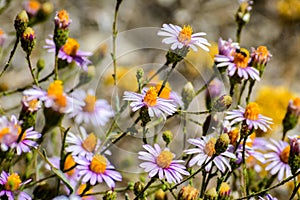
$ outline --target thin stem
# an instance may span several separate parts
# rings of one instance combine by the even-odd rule
[[[240,105],[241,99],[245,89],[246,87],[247,81],[246,79],[243,83],[242,88],[241,87],[240,92],[238,100],[238,105]]]
[[[185,112],[183,115],[183,149],[184,151],[186,147],[187,135],[187,117]]]
[[[182,113],[185,114],[190,114],[197,115],[208,114],[212,111],[209,110],[205,111],[201,111],[195,112],[187,111],[179,110],[181,111],[177,111]]]
[[[147,144],[147,141],[146,134],[148,130],[146,127],[147,126],[143,126],[143,140],[144,144]]]
[[[39,86],[38,80],[36,78],[34,74],[34,68],[33,70],[30,58],[30,54],[28,54],[26,55],[26,59],[28,63],[28,64],[31,74],[32,77],[35,85],[38,86]]]
[[[147,80],[142,86],[142,88],[146,86],[151,80],[155,78],[155,76],[156,76],[161,72],[169,67],[168,64],[170,63],[166,62],[165,64],[158,69],[155,73],[156,74],[154,74],[148,79]]]
[[[138,200],[140,196],[142,196],[146,190],[150,187],[151,184],[155,182],[156,179],[155,178],[151,178],[151,179],[143,189],[134,199],[134,200]]]
[[[300,171],[299,171],[294,175],[289,177],[283,180],[277,184],[273,186],[260,191],[256,193],[251,194],[237,199],[238,200],[246,199],[250,199],[250,197],[254,197],[259,195],[262,194],[263,194],[273,189],[285,184],[287,182],[291,180],[299,175],[300,175]]]
[[[165,79],[164,80],[160,89],[158,93],[158,95],[159,97],[164,88],[167,82],[170,75],[173,71],[175,68],[177,64],[177,62],[174,62],[172,66],[172,67],[167,74]]]
[[[241,37],[241,33],[244,26],[240,24],[238,24],[238,26],[236,34],[237,43],[240,43]]]
[[[255,81],[251,80],[249,86],[248,94],[246,98],[246,102],[248,105],[250,98],[251,94],[253,89],[253,87],[255,83]]]
[[[17,34],[16,39],[16,40],[13,48],[10,54],[10,56],[1,73],[0,72],[0,76],[1,78],[4,73],[8,68],[14,55],[17,48],[18,44],[20,40],[20,38]]]
[[[243,146],[242,157],[242,173],[241,173],[243,184],[242,192],[244,196],[248,195],[248,187],[247,189],[248,181],[248,177],[246,164],[245,157],[246,146],[247,134],[245,138],[244,136]]]
[[[58,74],[58,56],[56,53],[55,57],[54,72],[54,80],[58,80],[59,79]]]
[[[297,187],[296,184],[296,178],[294,178],[294,181],[295,187],[291,196],[289,199],[290,200],[292,200],[297,193],[298,195],[298,199],[300,199],[299,196],[300,198],[298,191],[300,187],[300,183],[298,183]]]
[[[202,86],[197,92],[196,90],[195,97],[198,95],[207,88],[207,87],[215,77],[215,75],[211,76],[211,78],[203,85],[205,86]]]
[[[200,197],[201,199],[204,195],[205,189],[205,184],[207,176],[207,174],[205,170],[202,172],[202,181],[201,188]]]

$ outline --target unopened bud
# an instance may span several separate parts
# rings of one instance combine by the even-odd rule
[[[229,138],[228,134],[224,134],[226,133],[222,134],[221,134],[217,140],[215,146],[217,156],[218,155],[226,151],[230,142],[230,138]]]
[[[28,16],[25,10],[22,10],[17,16],[14,22],[14,26],[18,36],[21,37],[26,28],[27,28],[29,20]]]
[[[139,80],[143,78],[144,74],[144,70],[142,68],[138,68],[140,69],[137,69],[136,76],[137,80]]]
[[[249,0],[241,2],[240,6],[236,14],[236,22],[239,24],[243,25],[249,22],[250,18],[250,12],[252,9],[252,1]]]
[[[168,198],[167,199],[167,194],[161,189],[159,189],[155,194],[155,195],[154,199],[157,200],[167,200]]]
[[[218,196],[217,192],[215,187],[210,188],[206,193],[205,192],[204,199],[209,200],[216,200]]]
[[[40,58],[39,60],[38,58],[37,64],[36,64],[38,72],[41,72],[45,67],[45,60]]]
[[[219,198],[217,198],[221,200],[225,200],[229,199],[230,193],[231,193],[231,189],[229,185],[225,182],[222,182],[220,187],[219,194]]]
[[[260,77],[262,77],[264,71],[267,64],[272,56],[268,50],[267,47],[263,46],[259,46],[257,49],[253,48],[252,49],[251,58],[252,62],[252,66],[257,69],[260,73]]]
[[[69,35],[69,31],[68,28],[71,22],[71,19],[69,19],[69,15],[66,10],[62,10],[58,12],[57,11],[55,18],[55,28],[53,38],[56,48],[56,53],[58,53],[59,49],[65,44],[67,40]]]
[[[148,108],[146,107],[142,107],[140,110],[140,118],[142,122],[142,126],[146,126],[147,123],[151,121],[151,119],[148,112]]]
[[[293,100],[290,100],[289,104],[288,105],[287,111],[283,120],[283,128],[285,133],[290,130],[294,128],[297,125],[300,114],[300,97],[299,99],[298,97]]]
[[[191,82],[188,82],[183,88],[181,93],[183,104],[184,102],[184,107],[186,110],[193,99],[195,95],[194,87],[193,86]]]
[[[295,175],[300,168],[300,137],[298,136],[291,136],[290,138],[289,136],[290,142],[290,151],[289,158],[288,162],[290,167],[291,167],[292,174]]]
[[[231,106],[232,102],[232,97],[227,95],[225,95],[221,96],[219,99],[218,98],[214,104],[212,110],[213,108],[213,111],[217,112],[221,112],[226,110]]]
[[[166,142],[166,146],[167,145],[172,141],[173,137],[173,133],[171,131],[167,130],[168,131],[164,131],[162,135],[163,140]]]
[[[117,198],[117,193],[114,191],[110,191],[112,190],[108,191],[107,191],[103,197],[103,200],[116,200]]]
[[[174,50],[169,50],[166,55],[167,63],[171,64],[174,63],[180,62],[185,56],[186,58],[186,56],[189,51],[189,47],[184,46],[183,48],[179,49],[178,48]]]
[[[27,27],[25,31],[23,33],[21,39],[21,45],[23,49],[26,53],[30,55],[35,45],[36,41],[35,34],[32,28],[28,27]]]
[[[199,195],[199,190],[198,190],[195,188],[189,185],[188,186],[184,186],[180,191],[178,195],[178,200],[197,200]]]
[[[217,79],[215,79],[211,82],[210,82],[208,86],[207,87],[207,88],[205,96],[206,105],[207,109],[211,109],[212,104],[214,100],[220,96],[222,91],[222,82]]]
[[[42,14],[46,17],[50,15],[53,11],[54,8],[52,3],[50,2],[46,2],[42,4],[41,10]]]
[[[139,195],[143,190],[144,188],[144,184],[139,181],[134,184],[134,189],[133,190],[135,195]]]

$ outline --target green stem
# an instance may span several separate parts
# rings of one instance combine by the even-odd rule
[[[147,130],[146,126],[143,126],[143,140],[144,144],[147,144],[147,140],[146,135],[148,128]]]
[[[205,170],[202,172],[202,181],[201,188],[200,197],[201,199],[204,195],[205,189],[205,185],[207,174]]]
[[[184,151],[186,147],[187,135],[187,117],[185,112],[183,115],[183,149]]]
[[[30,58],[30,54],[28,54],[26,55],[26,59],[28,63],[28,64],[31,74],[32,77],[35,85],[38,86],[39,86],[38,80],[36,78],[34,74],[34,70],[32,66]]]
[[[190,114],[197,115],[208,114],[212,111],[209,110],[205,111],[201,111],[195,112],[187,111],[179,110],[181,111],[177,111],[182,113],[185,114]]]
[[[56,53],[55,57],[54,72],[54,80],[58,80],[59,79],[58,72],[58,56]]]
[[[248,104],[250,100],[251,94],[253,89],[253,85],[254,87],[255,81],[253,80],[251,80],[249,86],[248,94],[246,98],[246,103]]]
[[[142,89],[144,87],[153,79],[160,73],[164,70],[168,68],[169,66],[168,67],[169,63],[167,61],[165,64],[158,69],[155,73],[156,74],[154,74],[148,79],[147,80],[142,86]]]
[[[238,105],[240,105],[241,99],[245,89],[246,87],[247,81],[246,79],[243,83],[242,88],[241,88],[238,100]]]
[[[295,195],[298,194],[298,199],[300,199],[300,195],[299,195],[298,191],[300,187],[300,183],[298,183],[297,187],[296,184],[296,178],[294,178],[295,187],[291,196],[289,199],[290,200],[291,200],[295,197],[293,196],[297,196]]]
[[[134,200],[138,200],[140,196],[142,196],[146,190],[150,187],[151,184],[155,182],[156,178],[151,178],[151,179],[143,189],[134,199]]]
[[[212,75],[214,76],[210,76],[212,77],[206,82],[204,86],[202,86],[197,92],[196,90],[195,97],[198,95],[207,88],[207,87],[215,77],[215,75]]]
[[[1,78],[4,73],[8,68],[14,55],[17,48],[18,44],[20,40],[20,38],[17,34],[16,39],[16,40],[13,48],[10,54],[10,56],[1,73],[0,72],[0,76]]]
[[[172,66],[172,67],[167,74],[165,79],[164,80],[160,89],[157,96],[161,96],[160,95],[164,88],[168,80],[170,75],[173,71],[175,68],[177,64],[177,62],[174,62]]]

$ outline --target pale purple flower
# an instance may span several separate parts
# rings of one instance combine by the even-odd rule
[[[171,24],[163,24],[163,28],[157,33],[159,34],[157,35],[167,37],[161,41],[163,42],[161,43],[170,44],[171,44],[171,49],[173,50],[177,49],[181,49],[184,47],[189,47],[193,49],[195,51],[197,51],[197,46],[201,48],[206,51],[209,51],[209,48],[206,46],[211,46],[206,39],[201,36],[203,36],[207,34],[203,32],[195,33],[193,35],[193,31],[190,25],[182,27],[179,26]]]
[[[166,99],[158,97],[158,91],[153,87],[148,88],[150,89],[144,89],[142,90],[142,94],[140,94],[133,92],[127,92],[127,90],[124,94],[123,100],[131,101],[130,105],[132,109],[133,113],[134,112],[144,107],[148,108],[148,112],[150,117],[154,117],[154,116],[158,117],[162,116],[165,120],[166,118],[165,114],[170,115],[171,115],[177,111],[176,106],[173,100]]]
[[[138,165],[142,168],[148,173],[151,178],[157,175],[160,180],[163,180],[165,177],[168,183],[179,183],[183,178],[181,174],[186,175],[186,176],[191,175],[186,171],[186,167],[179,163],[184,163],[184,161],[182,160],[174,160],[172,159],[176,156],[166,148],[166,149],[162,150],[158,144],[154,144],[154,147],[151,146],[147,144],[142,147],[148,152],[142,151],[138,152],[139,155],[138,158],[144,161],[146,161]]]
[[[17,154],[17,155],[21,155],[23,151],[25,153],[30,152],[31,148],[37,148],[38,144],[35,140],[39,139],[41,136],[41,134],[33,129],[33,127],[31,127],[24,131],[22,137],[19,142],[15,141],[11,146],[11,148],[16,148]]]
[[[61,11],[57,11],[54,19],[55,24],[58,28],[63,29],[67,29],[72,21],[69,17],[69,15],[67,11],[65,10],[59,10]]]
[[[21,128],[20,124],[21,124],[17,119],[15,115],[12,115],[10,119],[4,116],[0,117],[0,129],[1,135],[0,140],[1,150],[3,151],[7,151],[8,149],[13,147],[13,146],[16,142],[19,136],[20,131],[21,133]]]
[[[23,96],[22,101],[22,110],[25,112],[30,112],[30,113],[38,111],[42,106],[42,104],[40,100],[38,99],[33,99],[29,101],[27,96]]]
[[[95,92],[95,91],[90,89],[87,93],[85,91],[81,90],[77,90],[70,95],[76,100],[79,102],[83,102],[81,106],[75,107],[69,115],[72,118],[74,118],[76,123],[79,124],[83,123],[83,122],[87,124],[92,124],[95,126],[104,126],[109,120],[111,118],[114,116],[114,112],[111,106],[112,105],[109,105],[107,101],[103,99],[96,99]]]
[[[229,38],[228,41],[224,40],[221,38],[219,38],[218,43],[218,47],[219,53],[215,56],[218,57],[220,55],[226,56],[227,57],[234,56],[234,55],[236,51],[236,49],[240,49],[239,44],[235,42],[231,41],[233,40]]]
[[[66,138],[66,142],[68,145],[65,150],[68,152],[72,153],[72,155],[77,156],[77,155],[84,156],[90,156],[94,154],[99,148],[101,144],[101,142],[99,138],[93,133],[87,134],[86,130],[82,127],[79,127],[80,131],[80,134],[76,134],[69,132]],[[104,152],[108,155],[109,155],[112,153],[109,151]]]
[[[254,128],[255,130],[260,129],[266,133],[267,129],[271,129],[269,124],[272,124],[272,119],[259,114],[259,107],[256,103],[252,102],[247,105],[245,109],[240,106],[237,107],[240,109],[236,110],[228,111],[226,116],[225,119],[231,121],[231,125],[244,121],[245,121],[248,127],[248,129],[252,129]]]
[[[246,80],[250,77],[251,79],[259,81],[260,80],[259,71],[250,65],[251,61],[250,55],[248,51],[249,50],[247,50],[243,48],[239,48],[241,49],[236,49],[233,55],[220,55],[220,54],[215,56],[215,62],[217,63],[217,67],[227,67],[227,71],[228,75],[232,77],[236,74],[241,78],[246,79]]]
[[[289,177],[292,175],[290,166],[289,166],[288,162],[290,150],[290,147],[288,143],[284,141],[278,141],[271,139],[270,138],[270,143],[266,143],[266,150],[268,150],[268,153],[265,153],[266,163],[268,163],[268,164],[265,169],[266,171],[270,171],[271,175],[279,174],[277,176],[277,177],[279,181],[283,180],[284,177]]]
[[[206,164],[205,169],[206,171],[210,171],[214,164],[221,172],[225,172],[226,168],[228,168],[231,172],[231,167],[229,161],[229,159],[236,159],[236,157],[233,153],[229,152],[229,146],[226,151],[218,155],[215,155],[216,151],[215,147],[216,139],[210,136],[205,137],[193,139],[188,139],[189,143],[196,146],[198,148],[194,148],[183,151],[188,154],[197,154],[190,160],[189,165],[190,167],[195,165],[196,164],[201,167],[202,165]],[[213,158],[211,162],[208,162],[212,159],[210,158]]]
[[[266,194],[265,197],[266,198],[259,196],[258,195],[258,199],[261,200],[279,200],[275,197],[271,197],[273,196],[269,194]],[[255,198],[251,197],[250,200],[255,200]]]
[[[77,168],[79,172],[78,171],[79,174],[82,178],[82,182],[86,183],[88,182],[92,185],[94,185],[98,183],[102,183],[104,181],[111,189],[115,188],[115,181],[121,181],[122,177],[120,173],[116,171],[113,165],[102,155],[95,155],[93,156],[89,156],[85,157],[81,156],[77,157],[74,157],[75,162],[79,165],[75,168]]]
[[[14,199],[21,200],[31,200],[32,198],[25,192],[19,190],[19,189],[21,186],[26,184],[32,180],[30,179],[22,183],[18,174],[15,173],[11,174],[8,173],[4,171],[2,171],[0,177],[0,186],[1,184],[3,188],[0,192],[0,197],[6,196],[8,199],[9,200],[16,200]]]

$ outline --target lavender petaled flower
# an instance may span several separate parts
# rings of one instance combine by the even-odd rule
[[[206,164],[205,169],[207,171],[211,171],[209,170],[213,167],[212,163],[213,164],[222,172],[226,172],[225,171],[227,167],[231,172],[231,167],[229,163],[229,159],[236,159],[236,157],[233,153],[229,152],[229,146],[226,151],[218,155],[215,155],[216,151],[215,147],[216,139],[210,136],[200,138],[192,139],[188,139],[189,143],[196,146],[198,148],[194,148],[183,151],[188,154],[198,154],[192,158],[189,163],[190,167],[195,165],[196,164],[201,167],[204,164]],[[213,161],[209,162],[210,161],[213,156]]]
[[[171,24],[163,24],[163,27],[158,33],[159,36],[165,36],[166,38],[162,40],[162,43],[169,44],[171,44],[171,49],[173,50],[178,49],[182,49],[184,46],[192,48],[195,51],[197,51],[197,46],[201,48],[206,51],[209,51],[209,48],[206,46],[211,46],[206,39],[201,36],[203,36],[207,34],[203,32],[195,33],[193,35],[193,31],[190,25],[182,27],[179,26]]]
[[[185,162],[182,160],[174,160],[172,159],[176,156],[174,154],[167,149],[162,150],[158,144],[154,144],[154,147],[151,146],[147,144],[142,147],[148,152],[142,151],[138,152],[139,155],[138,158],[144,161],[146,161],[138,165],[142,168],[144,168],[145,172],[148,172],[151,178],[157,175],[160,180],[167,179],[167,182],[172,183],[179,183],[183,178],[181,174],[188,176],[189,172],[186,171],[186,167],[185,166],[181,164],[179,164]]]
[[[272,119],[264,116],[259,113],[259,106],[254,102],[252,102],[247,105],[245,109],[240,106],[238,106],[240,110],[236,110],[228,111],[226,116],[225,119],[230,121],[231,125],[244,121],[245,121],[248,126],[249,129],[260,129],[266,133],[267,129],[271,129],[269,124],[272,124]]]
[[[81,106],[75,107],[72,111],[69,116],[75,119],[76,124],[80,124],[83,122],[87,124],[92,124],[95,126],[103,126],[108,122],[110,118],[114,116],[114,112],[111,106],[112,105],[109,105],[107,101],[103,99],[96,99],[95,92],[94,90],[89,90],[86,94],[86,92],[82,90],[78,90],[72,93],[73,100],[74,99],[75,99],[79,102],[84,102]]]
[[[270,151],[264,155],[268,164],[265,169],[267,171],[271,171],[269,172],[273,175],[278,174],[277,177],[279,181],[283,180],[284,177],[289,177],[292,175],[290,166],[289,166],[288,162],[290,150],[290,147],[288,143],[284,141],[278,141],[271,139],[270,140],[270,144],[269,142],[266,146],[266,150]]]
[[[28,180],[22,183],[22,182],[18,174],[16,173],[14,173],[10,174],[4,171],[2,171],[0,177],[0,186],[1,184],[3,188],[0,192],[0,197],[5,197],[6,196],[8,200],[13,200],[17,199],[24,200],[31,200],[32,198],[25,192],[19,190],[21,186],[26,184],[32,180],[30,179]]]
[[[162,116],[165,120],[166,118],[165,114],[170,115],[172,115],[177,110],[173,100],[164,99],[159,97],[158,98],[157,90],[153,87],[148,88],[150,89],[144,89],[142,90],[142,94],[140,94],[133,92],[127,92],[127,91],[124,93],[123,100],[131,101],[130,105],[132,109],[133,113],[134,112],[144,107],[148,108],[148,112],[150,117],[154,117],[154,116],[158,117]]]
[[[233,40],[229,38],[228,41],[224,40],[221,38],[219,38],[218,43],[218,50],[219,52],[217,56],[216,54],[216,58],[218,55],[222,55],[228,57],[232,56],[233,57],[236,51],[236,49],[240,49],[239,44],[232,41]]]
[[[112,190],[115,186],[115,181],[121,181],[122,177],[120,173],[116,171],[113,165],[102,155],[93,155],[95,156],[90,156],[84,157],[82,156],[74,157],[75,162],[79,165],[75,168],[77,168],[79,172],[78,172],[81,177],[82,177],[82,181],[85,183],[89,182],[91,185],[95,185],[97,183],[101,183],[104,181]]]
[[[11,147],[14,148],[15,146],[17,153],[17,155],[21,155],[23,151],[25,153],[26,153],[30,151],[31,148],[35,148],[39,145],[38,144],[35,140],[39,139],[41,136],[41,134],[33,129],[33,127],[31,127],[24,131],[22,137],[19,142],[15,141],[12,145]]]

